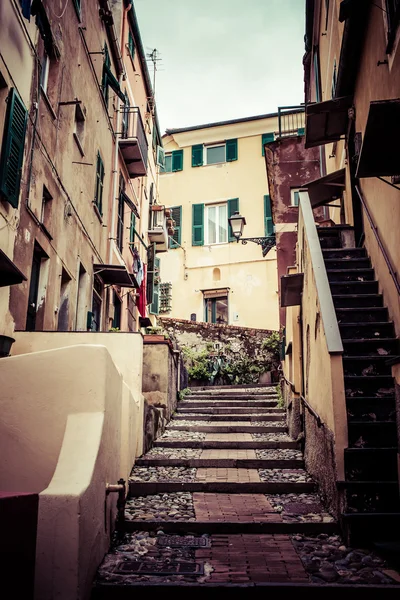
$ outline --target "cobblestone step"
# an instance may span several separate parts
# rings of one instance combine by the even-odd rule
[[[238,415],[247,414],[251,415],[259,413],[270,414],[284,414],[281,408],[275,407],[246,407],[248,406],[240,407],[235,406],[221,407],[203,407],[201,406],[193,407],[185,405],[185,406],[178,404],[177,410],[177,414],[200,414],[229,415],[233,412]]]
[[[256,469],[262,468],[269,469],[299,469],[304,468],[304,460],[286,459],[281,460],[277,459],[270,460],[266,459],[248,459],[212,458],[208,459],[204,458],[193,459],[153,458],[144,458],[136,460],[136,466],[180,466],[190,468],[210,467]],[[223,450],[220,452],[227,452],[230,450]]]
[[[147,482],[129,481],[129,493],[131,497],[141,496],[160,493],[184,492],[196,492],[242,494],[266,494],[313,493],[316,485],[312,482],[295,483],[279,482],[263,482],[259,481],[249,482],[235,482],[213,481],[203,482],[199,481],[185,482],[167,482],[169,481]]]
[[[178,425],[173,423],[168,427],[169,431],[186,431],[191,428],[197,432],[224,433],[253,433],[256,427],[258,432],[271,433],[286,432],[287,429],[286,425],[250,425],[245,422],[243,423],[234,422],[225,424],[220,423],[213,425],[205,425],[199,424],[193,421],[191,425]]]
[[[251,422],[256,421],[276,421],[285,418],[285,413],[281,411],[279,412],[273,413],[239,414],[218,415],[214,414],[209,414],[205,415],[201,414],[179,413],[173,416],[173,422],[177,422],[181,420],[206,421],[214,421],[218,422],[231,421],[235,422],[240,421],[247,421]]]
[[[230,408],[235,407],[258,408],[277,408],[277,400],[273,399],[274,400],[216,400],[212,401],[200,400],[180,401],[178,405],[181,408],[204,408],[208,409],[213,408]]]
[[[299,447],[298,443],[292,440],[288,441],[274,441],[266,442],[250,440],[248,441],[231,441],[222,439],[220,440],[176,440],[170,438],[164,440],[160,439],[155,442],[154,447],[192,448],[211,449],[273,449],[277,448],[282,449],[296,449]]]

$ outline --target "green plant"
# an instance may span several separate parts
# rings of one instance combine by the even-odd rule
[[[264,339],[261,345],[261,348],[273,354],[279,355],[281,338],[280,334],[277,330],[276,332],[272,332],[271,335]]]
[[[120,332],[120,329],[117,327],[111,327],[109,330],[109,332]]]
[[[151,335],[159,335],[163,333],[163,328],[159,326],[151,326],[146,328],[146,334]]]
[[[278,397],[277,402],[277,406],[282,409],[285,408],[285,403],[284,399],[282,395],[281,385],[279,383],[276,387],[276,392]]]
[[[189,388],[184,388],[178,392],[178,397],[180,401],[184,400],[186,396],[191,394],[191,389]]]

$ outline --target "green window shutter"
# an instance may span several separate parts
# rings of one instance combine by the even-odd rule
[[[148,246],[147,253],[147,271],[146,275],[147,277],[146,286],[146,290],[147,304],[153,304],[154,281],[155,261],[156,245],[157,244],[153,243]]]
[[[228,200],[228,218],[229,218],[235,213],[233,212],[239,211],[239,198],[236,198]],[[236,241],[236,238],[232,235],[231,231],[231,227],[229,224],[228,239],[229,242]]]
[[[152,314],[158,315],[159,313],[160,285],[159,281],[160,277],[160,258],[155,257],[154,261],[154,265],[153,284],[153,297],[151,305],[149,311]]]
[[[273,142],[275,139],[275,134],[273,133],[264,133],[266,134],[262,134],[262,155],[263,157],[265,153],[264,150],[264,146],[266,143]]]
[[[305,134],[305,128],[303,127],[299,128],[298,129],[298,134],[297,132],[298,136],[306,135]]]
[[[201,143],[200,145],[196,145],[192,146],[192,167],[196,167],[204,165],[203,164],[203,146]]]
[[[135,46],[133,36],[131,31],[129,28],[128,39],[128,47],[131,58],[134,59],[135,53]]]
[[[216,322],[216,301],[214,298],[212,301],[212,310],[211,321],[214,325]]]
[[[131,212],[130,225],[130,243],[134,243],[135,234],[136,218],[136,217],[133,211]]]
[[[238,158],[238,143],[237,139],[229,139],[231,140],[226,140],[226,160],[227,162],[236,161]]]
[[[0,192],[3,198],[15,208],[17,208],[19,199],[21,175],[23,159],[27,119],[27,111],[21,99],[15,89],[11,88],[8,98],[1,153],[0,164]]]
[[[175,230],[173,235],[170,239],[170,248],[177,248],[181,243],[181,225],[182,209],[181,205],[176,207],[172,207],[172,218],[175,222],[174,228]]]
[[[192,208],[192,246],[204,246],[204,204],[194,204]]]
[[[265,229],[265,237],[271,236],[274,232],[274,228],[272,218],[272,213],[270,195],[265,195],[264,198],[264,207]]]
[[[99,151],[97,155],[96,170],[96,179],[95,196],[94,201],[101,215],[102,215],[102,201],[104,182],[104,165]]]
[[[183,170],[183,150],[172,151],[172,171],[174,172]]]

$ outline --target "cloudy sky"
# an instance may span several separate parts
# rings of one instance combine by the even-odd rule
[[[305,0],[134,0],[143,42],[146,52],[156,47],[162,58],[156,78],[156,98],[162,131],[166,129],[261,114],[275,111],[279,105],[300,104],[303,100],[302,58],[304,51],[304,22]]]

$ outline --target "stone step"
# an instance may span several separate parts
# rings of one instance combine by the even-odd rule
[[[326,258],[324,262],[327,270],[338,269],[347,269],[370,268],[371,264],[369,257],[355,257],[346,259],[344,258]]]
[[[233,406],[224,408],[211,406],[212,407],[202,407],[202,406],[191,408],[192,407],[182,406],[179,402],[177,409],[177,414],[191,414],[193,413],[198,414],[231,415],[233,410],[236,415],[249,414],[256,414],[260,413],[271,414],[282,414],[282,408],[260,407],[254,407],[250,408],[246,407],[239,407]]]
[[[259,481],[242,483],[221,481],[210,481],[204,482],[200,481],[182,482],[159,481],[155,482],[142,482],[129,480],[129,493],[131,497],[144,496],[152,494],[179,492],[227,493],[232,494],[295,494],[312,493],[316,490],[314,482],[291,483],[285,482],[263,482]]]
[[[379,288],[378,281],[352,281],[350,282],[330,282],[330,286],[332,295],[340,295],[347,294],[351,295],[358,294],[364,295],[365,294],[378,294]]]
[[[362,545],[371,543],[371,539],[388,540],[394,540],[398,541],[400,537],[400,511],[398,512],[389,512],[385,514],[379,513],[345,513],[341,515],[341,522],[344,534],[349,544],[354,545],[358,544]]]
[[[344,356],[343,360],[344,376],[365,376],[382,375],[391,376],[391,367],[388,363],[388,356]]]
[[[373,268],[350,268],[347,266],[344,267],[335,269],[336,268],[328,268],[327,273],[329,282],[361,281],[373,281],[375,278],[375,273]]]
[[[278,413],[257,413],[253,415],[244,413],[238,414],[204,414],[195,414],[179,412],[174,415],[171,423],[179,422],[180,420],[195,421],[202,421],[229,422],[246,421],[250,422],[259,421],[278,421],[284,418],[286,413],[281,411]]]
[[[160,439],[155,441],[154,446],[156,448],[158,447],[163,448],[167,447],[176,448],[214,449],[298,449],[299,445],[296,441],[273,441],[269,442],[263,441],[234,441],[222,440],[218,441],[208,440],[178,440],[168,439],[164,440]]]
[[[333,292],[332,296],[335,308],[366,308],[370,307],[375,308],[383,307],[383,298],[382,294],[369,294],[357,293],[353,294],[345,293],[346,294]]]
[[[209,386],[192,386],[191,389],[193,393],[215,393],[219,394],[230,393],[238,393],[255,394],[268,392],[275,389],[277,385],[271,385],[259,386],[255,385],[243,386],[237,386],[233,385],[221,386],[211,385]]]
[[[195,407],[212,408],[233,408],[237,407],[262,408],[269,408],[267,407],[277,408],[277,400],[275,399],[267,401],[259,400],[250,400],[246,401],[240,400],[214,400],[210,401],[201,399],[202,400],[190,400],[180,401],[178,405],[180,407],[190,407],[197,408]]]
[[[261,468],[268,469],[304,469],[304,461],[296,459],[258,459],[256,458],[252,459],[240,458],[236,459],[226,458],[211,458],[183,459],[179,458],[175,459],[171,458],[148,458],[144,457],[136,460],[135,466],[141,466],[154,467],[163,466],[195,468],[230,468],[257,469]],[[223,450],[218,453],[224,452],[226,453],[230,450]]]
[[[386,307],[357,307],[353,308],[336,308],[336,314],[339,323],[356,323],[360,322],[364,323],[369,322],[386,322],[388,319],[388,312]]]
[[[347,248],[325,249],[323,247],[322,251],[324,259],[340,259],[344,261],[347,259],[359,258],[363,258],[367,257],[366,248]]]
[[[395,334],[393,322],[389,321],[384,322],[376,322],[372,323],[368,322],[362,323],[339,323],[339,327],[342,339],[363,339],[365,338],[370,339],[391,338],[395,338]]]
[[[189,521],[127,520],[125,526],[126,532],[143,531],[157,531],[162,530],[166,533],[186,534],[189,532],[196,534],[249,534],[253,533],[276,534],[301,534],[305,535],[326,534],[330,535],[337,532],[339,526],[335,521],[329,522],[297,521],[287,522],[272,520],[259,522],[249,521]]]
[[[344,490],[346,499],[347,512],[351,512],[356,514],[373,513],[377,514],[382,513],[400,512],[400,506],[398,486],[398,481],[353,481],[338,481],[337,486],[339,490]]]
[[[394,394],[389,396],[381,397],[378,400],[376,397],[368,396],[360,396],[346,397],[346,402],[348,417],[349,421],[363,422],[364,421],[396,421],[396,403]]]
[[[393,446],[397,444],[397,436],[396,421],[348,421],[348,441],[349,447],[369,447],[373,448]]]
[[[375,356],[384,355],[389,359],[391,355],[398,355],[398,340],[394,338],[366,338],[364,339],[343,339],[342,341],[344,349],[344,354],[346,357],[351,356]]]
[[[257,402],[262,401],[267,401],[274,400],[278,398],[275,390],[274,393],[266,394],[248,395],[250,394],[235,395],[229,394],[190,394],[186,396],[187,401],[188,400],[207,401],[211,402],[220,401],[248,401],[246,402],[255,401]]]
[[[355,480],[362,481],[394,481],[397,477],[397,446],[389,448],[380,447],[378,448],[347,448],[344,453],[345,465],[345,475],[347,481]]]
[[[269,426],[263,425],[257,426],[246,424],[246,422],[242,423],[237,423],[233,422],[226,425],[219,424],[213,425],[204,425],[198,424],[194,421],[191,426],[185,425],[178,425],[171,422],[167,429],[170,431],[187,431],[189,428],[199,432],[222,433],[252,433],[256,432],[261,433],[271,433],[286,432],[287,429],[286,425],[278,426]]]
[[[344,379],[346,394],[350,396],[353,391],[357,395],[368,394],[368,396],[377,396],[377,398],[386,394],[394,394],[394,380],[391,375],[353,376],[345,375]]]

